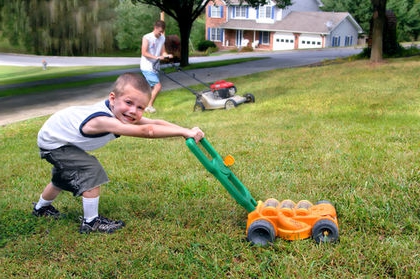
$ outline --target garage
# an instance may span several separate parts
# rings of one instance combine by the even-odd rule
[[[298,48],[300,49],[317,48],[321,48],[323,47],[322,42],[322,37],[318,35],[303,35],[303,34],[299,36],[298,44]]]
[[[295,42],[295,38],[293,34],[282,33],[276,32],[273,37],[273,50],[290,50],[294,49]]]

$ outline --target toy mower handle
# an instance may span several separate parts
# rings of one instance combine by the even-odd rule
[[[203,165],[206,169],[216,177],[235,200],[239,204],[243,207],[249,212],[251,212],[255,210],[257,203],[251,195],[248,190],[241,182],[225,164],[221,157],[211,145],[206,138],[202,138],[199,142],[203,148],[200,148],[196,143],[193,138],[189,138],[185,141],[187,145],[192,152]],[[206,155],[203,151],[207,152],[209,156]]]

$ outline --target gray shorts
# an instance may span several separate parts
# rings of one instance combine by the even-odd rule
[[[52,150],[47,150],[41,149],[40,154],[41,158],[46,160],[53,165],[52,172],[52,181],[53,185],[63,190],[72,192],[74,196],[79,196],[83,193],[109,181],[106,173],[97,159],[83,150],[73,145],[68,145]]]

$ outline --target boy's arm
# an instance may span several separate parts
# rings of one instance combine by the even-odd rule
[[[204,137],[204,133],[197,126],[191,129],[182,127],[172,123],[162,120],[142,119],[139,125],[129,124],[125,124],[112,117],[101,116],[89,120],[82,129],[84,133],[93,135],[107,132],[123,136],[129,136],[147,138],[160,138],[181,136],[185,138],[194,138],[197,143],[200,140]]]
[[[139,122],[138,124],[142,125],[145,124],[152,124],[166,126],[172,126],[181,127],[173,123],[160,119],[152,119],[144,117],[142,117]]]

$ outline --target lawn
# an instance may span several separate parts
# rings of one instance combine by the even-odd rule
[[[82,214],[81,199],[64,192],[54,203],[65,216],[57,221],[31,216],[32,202],[37,201],[50,176],[50,164],[39,159],[36,143],[36,135],[46,116],[0,127],[0,160],[3,170],[0,174],[0,224],[1,240],[0,273],[6,278],[300,278],[420,278],[420,210],[418,205],[420,194],[420,81],[418,77],[420,61],[418,57],[391,59],[380,65],[372,66],[366,60],[320,66],[276,70],[232,79],[240,92],[252,92],[257,100],[254,104],[244,104],[231,111],[220,110],[192,113],[194,98],[184,89],[162,92],[156,103],[158,113],[152,116],[166,119],[185,126],[200,126],[206,133],[206,138],[222,156],[230,154],[237,160],[230,168],[258,201],[270,198],[315,201],[329,199],[337,208],[341,242],[334,244],[316,244],[313,240],[287,241],[279,239],[267,247],[252,246],[246,239],[247,211],[239,206],[218,181],[206,171],[180,138],[152,140],[148,139],[121,138],[92,153],[103,163],[111,180],[101,191],[100,213],[108,217],[125,220],[126,228],[111,235],[96,234],[82,235],[78,234],[79,218]]]

